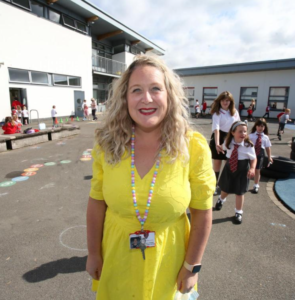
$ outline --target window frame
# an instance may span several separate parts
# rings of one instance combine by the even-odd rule
[[[63,14],[50,8],[48,8],[48,17],[47,19],[52,22],[56,24],[61,24],[62,16]],[[50,19],[50,12],[52,12],[56,14],[59,14],[60,18],[59,22],[55,22],[54,20]]]
[[[78,88],[82,88],[82,77],[80,76],[72,75],[68,75],[52,73],[40,71],[29,70],[14,68],[8,68],[9,82],[9,83],[28,84],[34,85],[53,86],[61,87]],[[10,70],[14,70],[26,72],[28,75],[28,81],[11,80]],[[47,83],[35,82],[32,79],[32,72],[46,74],[47,76]],[[58,84],[55,83],[55,76],[62,76],[66,77],[67,84],[66,85]],[[79,81],[79,85],[74,85],[70,84],[70,78],[78,79]]]
[[[68,76],[68,79],[69,87],[81,87],[81,84],[82,78],[78,76]],[[70,78],[78,78],[80,82],[80,85],[71,85],[70,82]]]
[[[240,103],[241,102],[243,102],[242,98],[241,100],[242,94],[242,89],[251,88],[257,88],[257,95],[255,96],[249,95],[249,97],[252,97],[250,98],[255,99],[255,111],[257,107],[258,97],[258,93],[259,87],[257,86],[258,87],[254,86],[243,86],[245,87],[240,87],[240,93],[239,102],[238,106]],[[248,108],[245,104],[245,107],[241,110],[246,110],[250,107],[248,105]],[[250,100],[249,100],[250,103],[252,101]],[[245,101],[249,101],[247,100],[243,100]],[[247,94],[246,96],[248,96]]]
[[[87,30],[87,25],[80,21],[76,20],[75,21],[76,29],[79,31],[87,34],[88,33]],[[78,23],[84,26],[85,26],[85,31],[78,28]]]
[[[47,72],[37,71],[29,71],[30,79],[32,84],[43,85],[49,86],[47,85],[49,85],[49,81],[48,74]],[[47,76],[47,83],[34,82],[32,78],[33,78],[32,76],[32,72],[36,73],[40,73],[48,75]]]
[[[31,1],[29,0],[27,0],[29,5],[29,8],[26,7],[14,2],[16,0],[11,0],[11,2],[12,4],[25,9],[29,11],[33,11],[31,9]]]
[[[41,18],[45,18],[45,6],[38,2],[39,1],[34,0],[30,0],[31,10],[32,13]],[[40,16],[37,14],[33,12],[32,7],[33,9],[32,1],[34,1],[37,5],[38,3],[40,7],[41,5],[43,9],[43,14],[44,15]]]
[[[65,87],[65,86],[69,87],[69,85],[68,76],[63,74],[58,74],[54,73],[52,74],[53,76],[53,86],[58,86]],[[65,76],[67,81],[67,85],[57,84],[55,82],[55,76]]]
[[[59,74],[53,73],[52,76],[52,84],[53,86],[66,87],[73,87],[77,88],[78,87],[82,87],[82,77],[78,76],[70,75]],[[65,76],[67,79],[67,85],[57,84],[55,82],[55,77],[56,75],[61,76]],[[74,77],[79,78],[80,81],[80,85],[70,85],[69,79],[70,77]]]
[[[282,111],[282,109],[278,108],[273,108],[271,104],[271,103],[275,102],[284,103],[284,105],[283,107],[287,108],[288,106],[289,97],[290,93],[290,86],[270,86],[269,89],[268,102],[267,102],[270,106],[272,111]],[[283,100],[274,100],[276,101],[270,100],[271,94],[271,89],[275,89],[273,88],[278,88],[282,89],[283,88],[288,89],[288,95],[286,96],[278,96],[277,94],[277,97],[284,97],[288,99]]]
[[[207,108],[211,108],[212,105],[214,101],[218,96],[218,87],[216,86],[214,87],[203,87],[202,92],[202,103],[200,104],[203,104],[205,100],[206,100],[207,106]],[[213,99],[206,99],[204,97],[204,89],[216,89],[216,97]],[[212,102],[209,106],[208,101],[212,101]]]
[[[28,70],[19,69],[15,68],[8,68],[9,78],[9,82],[14,83],[19,83],[30,84],[31,82],[31,78],[30,71]],[[28,73],[29,80],[27,83],[27,81],[11,80],[10,71],[11,70],[16,70],[23,71]]]
[[[63,25],[71,28],[76,29],[76,27],[73,27],[73,26],[66,23],[64,18],[68,18],[73,20],[74,24],[74,26],[76,26],[75,19],[64,14],[62,14],[63,24]]]

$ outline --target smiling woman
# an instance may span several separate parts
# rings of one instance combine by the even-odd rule
[[[210,152],[205,138],[201,134],[190,131],[188,123],[188,103],[178,77],[158,58],[143,55],[136,58],[113,88],[109,102],[105,124],[96,131],[96,145],[92,152],[93,160],[93,175],[87,213],[87,224],[88,256],[86,269],[93,279],[93,290],[97,292],[97,299],[111,300],[121,298],[141,300],[173,300],[177,289],[183,293],[187,293],[197,288],[198,273],[201,267],[201,262],[211,228],[212,218],[212,196],[215,184],[215,179],[211,164]],[[192,232],[191,234],[186,212],[189,206],[191,213]]]

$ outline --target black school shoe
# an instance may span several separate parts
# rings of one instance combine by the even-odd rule
[[[234,219],[234,223],[237,224],[241,224],[242,222],[242,214],[236,213],[235,214]]]
[[[219,211],[220,210],[222,209],[223,204],[221,200],[220,199],[219,197],[216,203],[215,208],[215,209]]]
[[[258,187],[254,187],[252,191],[250,191],[254,194],[258,194],[259,188]]]

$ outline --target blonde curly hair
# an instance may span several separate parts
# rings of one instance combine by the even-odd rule
[[[109,94],[109,98],[107,102],[107,108],[104,120],[104,125],[100,128],[96,129],[95,136],[95,140],[99,150],[104,152],[106,161],[110,164],[114,165],[120,162],[122,158],[126,158],[130,155],[131,143],[131,138],[133,121],[128,111],[127,98],[127,92],[130,76],[137,67],[142,66],[151,66],[156,68],[162,72],[164,76],[164,82],[167,92],[167,112],[162,122],[161,133],[161,145],[158,151],[164,150],[164,156],[169,157],[169,162],[173,163],[178,157],[187,162],[189,158],[188,147],[188,139],[187,132],[190,130],[188,120],[188,101],[186,97],[179,77],[171,70],[170,70],[160,58],[154,56],[138,55],[127,69],[111,88]],[[127,153],[126,157],[123,156]]]

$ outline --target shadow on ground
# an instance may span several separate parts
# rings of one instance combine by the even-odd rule
[[[40,266],[26,273],[22,276],[24,280],[30,283],[34,283],[43,281],[47,280],[56,276],[60,273],[69,273],[82,272],[86,270],[86,262],[87,256],[83,257],[74,257],[67,259],[66,258],[47,263]]]

